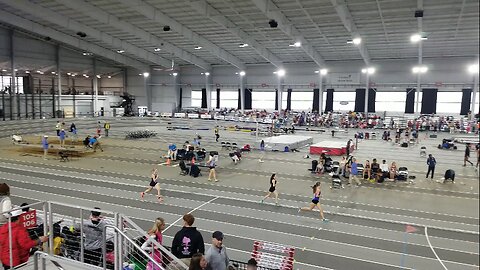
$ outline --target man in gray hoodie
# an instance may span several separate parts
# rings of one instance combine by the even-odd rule
[[[90,264],[98,266],[102,263],[102,251],[103,231],[105,226],[105,222],[99,211],[92,211],[89,220],[83,222],[83,232],[85,236],[84,245],[84,262]],[[75,228],[78,232],[80,229],[80,224],[76,224]],[[96,207],[94,209],[100,210],[100,208]]]
[[[222,232],[218,231],[215,231],[212,236],[212,245],[209,249],[205,254],[205,256],[209,266],[213,269],[218,270],[226,270],[229,265],[229,258],[227,254],[226,249],[223,245],[223,240],[224,236]]]

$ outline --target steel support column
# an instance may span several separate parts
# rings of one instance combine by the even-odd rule
[[[323,76],[321,72],[319,72],[319,111],[319,115],[322,115],[323,109]]]
[[[93,106],[93,115],[94,117],[98,116],[98,86],[97,69],[97,65],[96,60],[97,59],[93,58],[93,79],[92,77],[93,83],[93,91],[94,95]]]
[[[283,81],[284,83],[283,77],[279,76],[278,76],[277,80],[278,98],[278,109],[279,115],[282,109],[282,105],[283,89]]]
[[[370,76],[369,78],[369,73],[367,70],[366,75],[366,85],[365,94],[364,109],[365,117],[367,117],[368,113],[368,105],[369,89],[369,82]]]
[[[415,106],[415,115],[418,116],[420,115],[420,108],[419,106],[420,102],[421,80],[421,74],[419,71],[417,74],[416,101]],[[423,62],[423,41],[419,39],[418,52],[418,66],[421,67]],[[419,34],[421,34],[423,30],[423,22],[422,17],[418,17],[417,20]],[[423,0],[417,0],[417,9],[419,10],[423,10]]]
[[[473,92],[471,106],[471,113],[470,120],[474,119],[475,114],[477,107],[475,103],[476,98],[478,90],[479,82],[479,75],[477,72],[474,76],[474,82],[472,92]]]
[[[240,89],[241,107],[241,112],[244,113],[245,109],[245,76],[243,76],[239,75],[240,83]]]
[[[63,118],[62,101],[62,96],[61,98],[62,92],[61,72],[60,49],[61,49],[60,45],[57,45],[56,48],[56,68],[58,79],[57,77],[58,101],[58,111],[60,111]]]

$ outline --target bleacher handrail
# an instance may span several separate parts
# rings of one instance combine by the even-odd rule
[[[180,260],[167,249],[156,240],[154,239],[150,239],[151,243],[159,250],[168,257],[172,259],[175,263],[175,264],[180,266],[184,268],[184,269],[188,269],[188,267],[184,262]],[[148,239],[149,235],[128,217],[123,215],[120,215],[120,223],[123,227],[125,225],[125,221],[128,222],[128,225],[133,227],[136,231]]]
[[[106,270],[106,240],[106,232],[107,228],[109,228],[113,229],[116,233],[120,235],[145,256],[149,259],[149,261],[154,263],[156,267],[157,267],[162,270],[165,270],[160,263],[159,263],[154,259],[144,250],[139,246],[117,227],[112,225],[105,225],[103,229],[103,239],[102,243],[103,247],[102,246],[103,253],[102,260],[103,269]]]
[[[40,251],[36,251],[34,254],[34,270],[37,270],[44,269],[43,267],[39,267],[39,264],[38,262],[40,258],[42,261],[46,260],[47,259],[53,262],[58,262],[56,261],[62,262],[73,265],[77,268],[81,268],[87,270],[99,270],[103,268],[84,263],[79,263],[78,261],[63,257],[49,254],[45,252]],[[40,264],[41,265],[43,265],[43,262]]]

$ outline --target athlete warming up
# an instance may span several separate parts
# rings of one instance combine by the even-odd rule
[[[265,200],[273,195],[275,198],[275,203],[278,207],[278,191],[276,190],[277,182],[276,175],[275,173],[271,175],[270,180],[270,187],[267,194],[266,195],[261,201],[262,204]]]

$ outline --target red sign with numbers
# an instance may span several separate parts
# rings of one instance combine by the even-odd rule
[[[27,229],[36,228],[37,226],[36,210],[31,210],[28,212],[22,213],[20,216],[20,220],[23,227]]]

